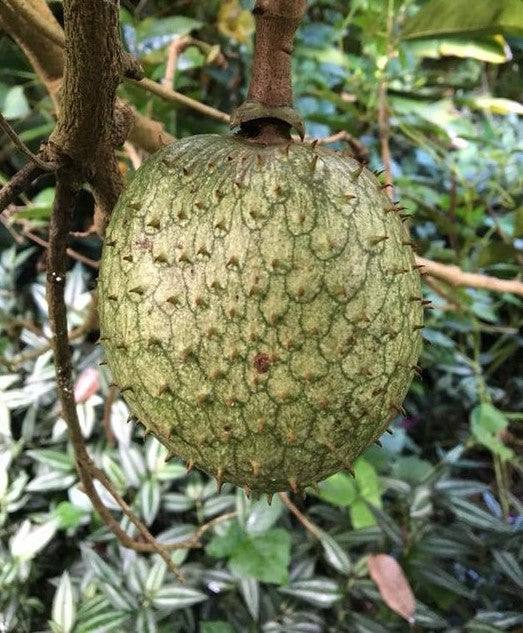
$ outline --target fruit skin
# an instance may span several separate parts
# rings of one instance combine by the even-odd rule
[[[119,200],[107,230],[100,271],[99,296],[101,338],[112,373],[134,414],[170,451],[218,478],[260,493],[302,489],[350,465],[357,456],[384,432],[406,396],[421,348],[422,296],[409,239],[396,208],[385,194],[374,174],[351,158],[318,146],[299,144],[262,146],[234,136],[200,135],[182,140],[157,152],[138,170]]]

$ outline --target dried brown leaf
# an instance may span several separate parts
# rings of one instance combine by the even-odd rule
[[[393,557],[385,554],[378,554],[376,555],[371,555],[368,560],[368,567],[370,576],[379,589],[380,594],[384,601],[390,609],[405,619],[410,624],[414,624],[415,618],[415,598],[409,582],[404,573],[401,567]]]

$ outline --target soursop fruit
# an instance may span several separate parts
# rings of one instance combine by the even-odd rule
[[[343,468],[349,468],[356,457],[383,433],[401,406],[416,368],[421,345],[422,305],[420,282],[409,238],[397,211],[373,174],[354,159],[322,147],[297,143],[264,146],[237,136],[198,135],[159,150],[138,170],[118,202],[106,234],[99,280],[101,338],[114,379],[138,420],[174,454],[222,480],[243,486],[249,491],[270,493],[312,485]]]

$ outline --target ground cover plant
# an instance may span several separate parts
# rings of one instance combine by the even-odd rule
[[[166,449],[128,420],[129,411],[106,366],[100,346],[95,294],[104,213],[114,202],[101,183],[88,174],[75,203],[66,269],[65,293],[78,425],[97,474],[93,484],[104,506],[135,548],[123,547],[84,492],[63,407],[58,401],[46,279],[53,236],[50,224],[56,188],[55,174],[45,171],[5,206],[0,220],[0,631],[71,633],[122,631],[220,633],[249,632],[280,633],[442,631],[480,633],[521,630],[521,438],[523,383],[521,375],[521,274],[523,234],[520,71],[523,55],[523,16],[517,0],[499,1],[499,11],[480,1],[472,13],[464,2],[400,0],[311,0],[297,35],[293,57],[294,103],[306,122],[306,139],[347,151],[374,171],[404,208],[400,211],[423,269],[424,347],[410,392],[387,432],[353,464],[354,474],[339,472],[302,496],[291,493],[256,499],[226,483],[219,494],[215,480],[175,459],[165,462]],[[140,62],[146,79],[131,69],[118,89],[120,113],[133,107],[134,126],[118,135],[115,166],[124,181],[150,153],[175,137],[228,131],[228,114],[245,99],[251,64],[254,22],[249,1],[177,2],[130,0],[121,2],[117,30],[125,51]],[[63,9],[74,9],[75,1],[5,0],[0,7],[0,110],[18,137],[36,154],[55,129],[63,64]],[[17,139],[4,135],[0,147],[0,177],[3,185],[29,162]],[[129,517],[133,513],[156,539],[156,551]],[[117,3],[92,2],[100,20]],[[98,161],[112,165],[111,153]],[[104,79],[101,67],[92,85]]]

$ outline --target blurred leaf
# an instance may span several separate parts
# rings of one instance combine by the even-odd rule
[[[471,424],[471,431],[476,440],[488,448],[503,459],[511,459],[514,453],[511,449],[505,446],[499,436],[499,432],[508,427],[508,421],[501,411],[487,403],[476,406],[472,411],[470,416]]]
[[[474,504],[463,499],[458,498],[454,498],[449,501],[449,505],[459,519],[470,526],[495,532],[506,533],[513,531],[510,526],[489,514]]]
[[[341,507],[348,507],[353,503],[357,496],[357,487],[353,478],[343,472],[339,472],[325,480],[319,484],[320,492],[320,498],[328,502]]]
[[[315,578],[310,580],[296,581],[292,583],[287,587],[280,587],[278,591],[293,596],[320,608],[327,609],[331,607],[342,598],[342,594],[338,585],[335,581],[327,578]]]
[[[67,501],[63,501],[58,504],[54,510],[53,514],[53,518],[55,518],[58,524],[59,529],[63,529],[74,528],[78,526],[86,516],[86,512],[81,508]]]
[[[521,589],[523,589],[523,570],[516,559],[513,554],[507,551],[493,549],[492,553],[497,565],[514,584]]]
[[[57,527],[56,522],[52,521],[33,527],[29,521],[25,520],[20,526],[17,531],[12,537],[9,544],[10,550],[13,557],[21,561],[27,561],[31,559],[47,545],[50,540],[54,537]]]
[[[73,588],[68,573],[64,572],[61,577],[58,587],[53,599],[52,610],[52,621],[59,627],[62,633],[70,633],[73,629],[76,615],[75,598]]]
[[[430,0],[411,18],[406,21],[403,29],[402,38],[409,39],[455,35],[465,35],[502,34],[523,35],[523,5],[520,0],[497,0],[493,2],[489,0],[476,0],[473,12],[467,0]]]
[[[260,601],[260,587],[258,582],[253,578],[241,578],[239,581],[239,587],[248,610],[254,621],[258,621],[259,617]]]
[[[444,39],[422,39],[409,42],[408,47],[414,54],[421,57],[438,58],[447,56],[451,56],[465,58],[471,58],[490,63],[502,64],[508,62],[512,57],[511,52],[505,39],[500,35],[495,35],[490,37],[471,39],[452,38]]]
[[[217,18],[217,22],[218,30],[224,35],[243,43],[248,42],[250,36],[254,30],[254,20],[249,10],[243,8],[240,4],[239,0],[221,0],[220,7]]]
[[[153,480],[146,480],[142,485],[139,493],[141,512],[143,518],[146,525],[151,525],[157,516],[160,505],[160,491],[159,484]]]
[[[282,529],[273,529],[263,533],[246,536],[237,543],[229,560],[229,567],[234,574],[242,578],[251,577],[263,582],[281,584],[286,584],[288,577],[288,566],[290,558],[290,536],[288,532]]]
[[[178,585],[163,585],[156,593],[153,599],[153,604],[159,608],[170,612],[177,609],[182,609],[193,605],[208,599],[207,595],[197,590],[190,587]]]
[[[200,633],[235,633],[234,629],[227,622],[221,621],[209,621],[205,622],[202,622],[200,626]]]
[[[266,531],[274,525],[282,513],[283,509],[283,505],[278,495],[275,495],[270,506],[268,504],[265,498],[260,499],[252,505],[250,512],[245,525],[247,532],[254,534]]]
[[[390,556],[385,554],[369,555],[368,562],[369,574],[377,586],[383,600],[390,609],[399,615],[412,625],[414,623],[415,607],[415,599],[410,585],[402,569],[396,560]]]
[[[7,119],[18,119],[26,117],[30,112],[30,108],[22,86],[13,86],[7,93],[5,97],[2,112],[3,116]]]
[[[489,112],[492,114],[505,115],[512,113],[521,116],[523,115],[523,104],[519,103],[519,102],[504,98],[484,96],[477,96],[467,99],[467,102],[473,107],[477,109]]]
[[[129,620],[129,614],[112,609],[111,610],[97,614],[80,622],[75,629],[75,633],[109,633],[118,631],[118,632],[122,631],[122,626]]]
[[[350,575],[352,567],[348,555],[332,536],[325,532],[322,533],[321,541],[324,551],[324,556],[327,562],[337,571],[345,575]]]

